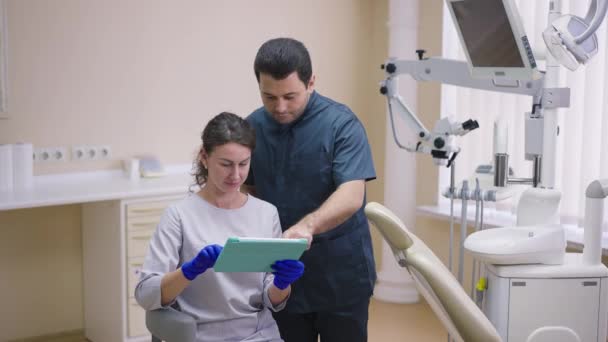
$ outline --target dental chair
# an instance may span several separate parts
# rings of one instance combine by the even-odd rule
[[[448,269],[422,241],[408,230],[400,219],[385,207],[378,203],[371,202],[365,206],[365,214],[372,223],[380,232],[390,247],[399,265],[407,269],[413,278],[417,288],[448,332],[452,341],[475,342],[504,342],[495,328],[478,306],[470,299],[460,284]],[[546,326],[536,329],[526,338],[526,342],[581,342],[575,332],[567,327],[553,326]]]
[[[460,284],[446,267],[424,243],[407,229],[400,219],[385,207],[378,203],[371,202],[366,205],[365,213],[368,218],[379,231],[390,247],[400,266],[406,268],[412,276],[418,290],[426,300],[453,340],[471,342],[498,342],[502,341],[499,335],[494,327],[484,314],[468,296]]]
[[[196,323],[194,318],[171,307],[149,311],[146,311],[146,326],[152,335],[151,342],[158,342],[165,341],[168,342],[196,342]]]

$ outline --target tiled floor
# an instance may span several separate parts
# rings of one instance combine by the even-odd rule
[[[368,327],[369,333],[369,342],[388,342],[411,341],[422,341],[426,342],[443,341],[447,341],[447,333],[436,318],[428,305],[424,302],[416,304],[400,304],[384,303],[373,299],[370,306],[370,318]],[[28,339],[27,342],[83,342],[88,341],[79,334],[73,334],[68,336],[49,338]]]

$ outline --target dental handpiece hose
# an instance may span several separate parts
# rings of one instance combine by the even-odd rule
[[[459,252],[459,260],[458,277],[458,281],[463,285],[464,273],[464,240],[466,239],[467,229],[467,210],[468,186],[468,181],[464,180],[463,183],[461,195],[461,224]]]
[[[474,230],[479,232],[480,228],[479,224],[480,220],[480,209],[481,191],[478,178],[476,178],[476,185],[475,189],[473,193],[473,197],[475,201],[475,219]],[[476,287],[475,286],[475,281],[477,274],[478,262],[475,258],[473,261],[471,275],[471,299],[475,300]]]
[[[455,185],[455,161],[453,161],[450,167],[450,222],[449,220],[450,225],[449,232],[449,248],[448,269],[453,273],[453,252],[454,230],[454,206],[455,190],[456,192]]]
[[[456,192],[455,185],[455,161],[453,161],[450,166],[450,215],[449,248],[448,267],[450,272],[453,274],[453,252],[454,230],[454,210],[455,190]],[[454,340],[448,332],[448,342],[453,342]]]

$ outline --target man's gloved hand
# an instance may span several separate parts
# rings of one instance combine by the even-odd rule
[[[285,289],[291,284],[302,276],[304,272],[304,264],[298,260],[279,260],[274,263],[271,267],[274,271],[274,279],[273,284],[281,290]]]
[[[217,259],[223,248],[223,247],[216,244],[212,245],[209,245],[200,250],[196,257],[189,261],[183,264],[181,268],[182,272],[187,279],[191,281],[201,274],[214,265]]]

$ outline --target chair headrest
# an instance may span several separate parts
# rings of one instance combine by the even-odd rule
[[[365,213],[369,220],[373,222],[393,251],[394,253],[400,251],[406,250],[413,245],[413,240],[409,235],[405,226],[401,220],[389,210],[381,204],[374,202],[369,202],[365,208]],[[396,226],[393,222],[398,223]]]

